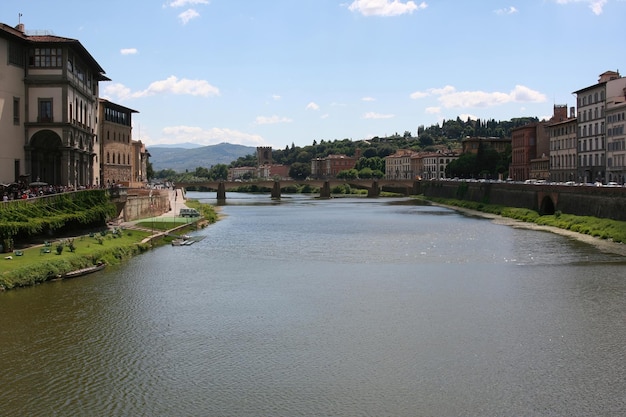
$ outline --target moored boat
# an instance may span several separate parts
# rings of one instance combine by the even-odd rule
[[[106,267],[106,263],[100,262],[93,266],[69,272],[62,275],[58,278],[65,279],[73,278],[85,275],[102,270]]]

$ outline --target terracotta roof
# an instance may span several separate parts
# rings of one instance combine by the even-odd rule
[[[0,31],[12,37],[17,38],[25,42],[30,43],[64,44],[72,44],[72,46],[88,63],[96,69],[95,74],[95,78],[99,81],[110,81],[110,79],[104,75],[105,71],[87,50],[78,40],[69,38],[52,35],[30,35],[16,28],[0,23]]]

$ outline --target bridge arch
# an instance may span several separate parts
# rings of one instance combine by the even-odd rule
[[[539,212],[540,215],[551,215],[555,214],[555,205],[550,195],[544,195],[540,203]]]

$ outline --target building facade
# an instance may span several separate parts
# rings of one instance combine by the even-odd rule
[[[418,158],[422,160],[421,164],[418,165],[421,167],[420,175],[421,179],[427,180],[447,178],[446,169],[449,163],[455,160],[460,156],[455,153],[451,152],[438,152],[434,153],[427,153],[419,155]]]
[[[38,181],[74,187],[95,185],[96,180],[94,173],[94,161],[97,156],[97,121],[99,82],[108,80],[103,69],[82,45],[77,40],[49,35],[27,35],[23,24],[19,24],[14,28],[0,23],[0,72],[4,75],[1,79],[0,100],[13,105],[9,116],[0,118],[0,129],[2,152],[0,167],[0,182],[25,182]]]
[[[615,182],[619,184],[626,184],[626,88],[624,88],[621,94],[607,98],[606,117],[606,165],[607,182]]]
[[[509,177],[516,181],[522,181],[531,178],[530,173],[531,169],[530,165],[530,161],[535,158],[537,145],[536,130],[536,122],[528,125],[522,126],[511,130],[511,161],[509,167]]]
[[[142,158],[134,156],[135,149],[132,139],[132,114],[136,111],[100,98],[99,103],[99,149],[99,163],[94,164],[99,170],[101,182],[96,182],[105,186],[116,184],[127,186],[136,181],[134,173],[138,169],[133,167],[134,161]]]
[[[418,155],[416,152],[408,149],[400,149],[393,154],[385,157],[385,178],[390,179],[401,180],[414,179],[420,174],[415,171],[416,163],[412,158]]]
[[[566,114],[567,106],[555,106],[555,116],[547,126],[550,146],[549,154],[550,164],[549,168],[551,181],[560,182],[577,182],[577,121],[574,107],[570,108],[570,116]]]
[[[315,178],[335,178],[339,172],[355,168],[357,162],[360,157],[360,151],[357,150],[356,155],[352,157],[343,154],[337,155],[333,154],[320,158],[313,158],[311,161],[311,176]]]
[[[600,75],[598,83],[574,92],[577,97],[578,119],[578,130],[577,134],[578,146],[578,174],[580,181],[585,183],[606,181],[606,117],[607,97],[615,97],[623,93],[623,89],[626,88],[626,79],[621,77],[617,71],[606,71]]]

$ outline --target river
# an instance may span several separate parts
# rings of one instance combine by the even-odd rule
[[[264,196],[229,194],[219,222],[195,233],[207,238],[187,247],[160,247],[120,265],[82,278],[0,293],[0,416],[561,416],[626,416],[626,259],[561,235],[515,228],[407,199],[342,198],[323,200],[301,195],[287,196],[277,203]],[[214,203],[215,193],[189,193],[190,197]]]

